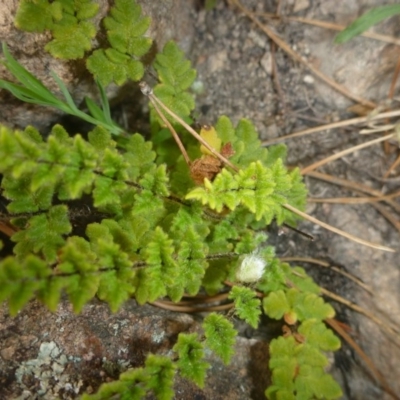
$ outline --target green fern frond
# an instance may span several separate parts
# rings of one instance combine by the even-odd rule
[[[160,83],[154,87],[154,94],[173,112],[190,123],[189,116],[195,105],[193,96],[186,91],[195,80],[196,75],[196,71],[191,68],[191,63],[185,58],[184,54],[174,42],[170,41],[164,47],[162,53],[157,54],[156,59],[154,63],[154,67],[159,77]],[[160,125],[165,126],[160,117],[152,110],[152,119],[157,120]],[[175,120],[168,115],[164,116],[174,125],[176,125]]]
[[[248,119],[241,119],[235,129],[229,118],[225,116],[221,116],[218,120],[215,126],[218,136],[222,140],[222,144],[231,143],[235,153],[230,159],[232,163],[242,168],[247,167],[251,162],[261,161],[265,166],[270,167],[279,159],[284,161],[286,157],[286,146],[279,144],[281,145],[272,146],[268,149],[261,146],[261,142],[253,124]]]
[[[81,58],[84,56],[84,52],[90,50],[92,46],[92,39],[95,37],[96,29],[93,23],[88,21],[97,14],[99,8],[98,4],[90,0],[83,0],[79,1],[71,0],[62,0],[51,2],[45,0],[41,0],[33,2],[29,0],[21,0],[18,9],[15,21],[16,26],[20,29],[32,32],[42,32],[49,29],[52,33],[53,39],[44,47],[53,57],[70,60]]]
[[[146,358],[145,366],[150,378],[147,384],[147,388],[153,391],[155,395],[158,400],[169,400],[173,398],[174,392],[172,388],[173,386],[173,380],[176,370],[176,366],[169,357],[150,355]]]
[[[117,396],[121,399],[132,400],[141,400],[149,392],[153,392],[158,400],[170,400],[173,396],[172,384],[175,373],[176,366],[168,357],[149,355],[146,360],[145,367],[133,369],[127,371],[121,374],[119,380],[103,384],[97,393],[92,395],[84,394],[81,400],[108,400]]]
[[[232,324],[223,316],[215,313],[211,313],[204,319],[203,326],[205,337],[205,346],[211,349],[214,353],[220,357],[225,364],[229,363],[234,351],[235,340],[237,333]]]
[[[55,1],[51,3],[47,0],[38,0],[34,2],[27,0],[20,0],[15,20],[15,24],[19,29],[31,32],[36,32],[40,33],[46,30],[50,30],[54,26],[54,22],[62,19],[62,3],[58,1]]]
[[[302,293],[297,288],[293,288],[286,291],[280,290],[270,293],[263,301],[264,310],[269,317],[276,319],[281,319],[286,314],[290,313],[291,317],[296,321],[302,321],[314,318],[321,320],[328,318],[333,318],[335,314],[334,310],[330,305],[325,303],[322,298],[312,293]]]
[[[194,295],[199,292],[205,272],[208,265],[206,261],[206,256],[208,252],[207,246],[203,242],[202,238],[192,229],[185,229],[186,232],[185,237],[179,244],[177,256],[178,273],[175,288],[176,293],[174,297],[180,299],[186,290],[189,295]]]
[[[150,19],[141,17],[141,7],[134,1],[120,0],[116,0],[114,5],[110,11],[110,15],[104,19],[104,23],[107,33],[107,37],[111,47],[106,49],[98,49],[87,59],[86,64],[87,68],[104,87],[114,81],[118,85],[122,85],[129,79],[135,81],[139,81],[142,77],[144,73],[144,68],[139,58],[146,54],[151,47],[152,41],[150,38],[144,36],[150,24]]]
[[[32,255],[28,255],[21,262],[14,257],[8,257],[0,261],[0,302],[7,300],[11,316],[15,316],[36,293],[46,287],[46,279],[51,275],[51,271],[46,262],[37,257]]]
[[[104,20],[104,25],[107,31],[107,37],[112,47],[122,53],[132,56],[141,57],[147,53],[151,46],[152,40],[143,36],[149,28],[150,22],[150,17],[141,17],[141,6],[130,0],[116,0],[114,6],[110,10],[110,14]]]
[[[282,211],[282,205],[292,200],[291,192],[292,184],[289,174],[282,171],[281,161],[279,159],[272,168],[267,168],[260,162],[251,163],[247,168],[240,170],[238,174],[233,174],[226,169],[223,169],[212,183],[205,178],[205,186],[195,188],[186,195],[186,199],[200,200],[203,205],[207,205],[218,212],[222,211],[223,207],[227,207],[231,210],[235,210],[240,204],[251,212],[254,216],[256,221],[263,219],[266,224],[269,224],[274,217],[277,217],[279,223],[284,222],[284,215]],[[296,182],[294,186],[300,186],[301,182]]]
[[[195,382],[199,387],[203,388],[207,369],[211,366],[206,362],[204,360],[204,351],[202,343],[200,343],[198,335],[196,333],[190,334],[185,334],[181,333],[178,337],[178,340],[173,349],[178,355],[177,367],[181,376]]]
[[[125,372],[121,374],[118,380],[102,384],[96,394],[85,394],[80,398],[83,400],[108,400],[116,397],[117,396],[122,399],[137,400],[142,400],[146,394],[146,384],[149,380],[150,376],[144,368],[137,368]]]
[[[234,286],[231,291],[229,295],[230,299],[234,300],[235,308],[235,314],[240,318],[247,322],[251,326],[256,329],[258,325],[261,312],[260,305],[261,307],[261,301],[256,297],[256,293],[252,290],[248,288],[244,287]]]
[[[328,364],[328,359],[307,344],[297,343],[293,336],[289,336],[271,340],[270,349],[270,361],[269,365],[272,370],[272,385],[267,389],[265,393],[268,399],[278,399],[283,398],[292,399],[301,398],[306,400],[310,400],[315,398],[334,399],[341,397],[342,393],[338,385],[329,374],[324,371],[324,367]]]
[[[23,259],[31,253],[43,255],[47,262],[54,262],[57,257],[57,251],[65,243],[64,236],[70,233],[72,228],[68,218],[68,210],[66,206],[62,205],[53,206],[49,209],[48,213],[34,216],[29,219],[29,226],[13,235],[11,240],[17,243],[14,248],[15,253],[19,259]]]
[[[331,330],[326,327],[324,323],[315,319],[310,319],[303,322],[300,326],[298,331],[306,338],[307,342],[310,345],[323,351],[335,351],[339,349],[341,345],[340,341],[337,336],[335,336]]]

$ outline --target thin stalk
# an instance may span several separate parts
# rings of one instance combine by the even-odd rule
[[[288,204],[283,204],[283,207],[296,214],[307,220],[316,224],[328,230],[346,238],[360,244],[373,248],[380,250],[391,252],[395,252],[395,250],[385,246],[375,243],[364,240],[341,230],[323,222],[303,212]]]
[[[309,172],[319,167],[337,159],[341,158],[346,155],[358,150],[362,149],[381,142],[394,137],[396,134],[390,134],[385,136],[369,141],[342,151],[338,153],[332,155],[324,159],[312,164],[305,168],[301,169],[301,174],[305,175]]]
[[[239,169],[212,147],[191,127],[181,118],[172,111],[159,99],[154,94],[151,88],[145,82],[141,82],[140,87],[143,94],[152,99],[168,114],[178,122],[191,134],[203,145],[213,154],[224,163],[238,173]]]
[[[149,96],[149,99],[157,113],[163,121],[166,126],[167,126],[174,138],[188,166],[190,167],[191,163],[190,159],[177,133],[170,122],[167,119],[164,115],[159,108],[157,104],[152,97]]]
[[[383,119],[396,117],[400,116],[400,110],[395,110],[393,111],[387,112],[374,115],[369,114],[369,115],[363,117],[359,117],[327,124],[318,126],[316,127],[310,128],[287,135],[276,138],[266,140],[262,142],[262,146],[267,146],[285,140],[303,136],[310,134],[352,125]]]

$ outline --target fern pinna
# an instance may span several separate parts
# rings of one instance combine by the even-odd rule
[[[201,289],[212,295],[229,284],[232,288],[228,297],[234,302],[234,311],[230,318],[213,312],[203,320],[203,335],[181,333],[173,348],[174,358],[150,355],[143,367],[124,372],[118,381],[104,384],[96,394],[84,395],[83,399],[108,399],[120,394],[121,398],[140,399],[150,391],[159,399],[172,399],[173,377],[177,373],[203,387],[209,365],[205,358],[205,350],[210,349],[227,364],[234,351],[236,332],[231,321],[233,314],[257,329],[262,312],[272,318],[284,320],[288,327],[285,336],[271,341],[272,385],[265,391],[269,399],[338,398],[341,394],[340,388],[325,371],[327,360],[323,352],[337,349],[340,343],[324,325],[323,320],[334,316],[333,308],[323,302],[317,285],[299,268],[292,268],[275,257],[273,247],[266,245],[265,229],[274,218],[278,224],[294,224],[297,218],[283,206],[288,204],[299,209],[305,208],[306,191],[298,170],[288,171],[284,165],[285,146],[263,149],[251,121],[241,120],[235,128],[227,117],[222,116],[213,128],[201,133],[201,138],[218,152],[226,154],[235,169],[223,165],[202,145],[196,142],[170,114],[160,115],[160,109],[151,104],[151,138],[147,142],[141,134],[126,132],[112,120],[104,88],[111,82],[121,85],[129,79],[137,81],[143,77],[144,67],[140,59],[150,48],[151,40],[144,36],[150,21],[142,17],[140,6],[132,1],[117,0],[104,21],[109,47],[96,49],[86,60],[87,67],[97,80],[102,104],[98,106],[91,98],[86,100],[89,113],[79,111],[62,82],[58,82],[66,102],[59,100],[12,58],[5,47],[6,64],[22,85],[0,81],[0,85],[21,99],[62,109],[68,113],[79,116],[94,125],[86,139],[80,134],[70,134],[61,125],[55,125],[45,140],[35,128],[28,126],[24,131],[13,131],[2,125],[0,129],[0,164],[2,196],[8,200],[8,216],[17,231],[10,239],[15,243],[12,255],[0,261],[0,301],[8,301],[10,312],[13,316],[34,296],[52,310],[56,310],[61,293],[66,293],[76,313],[95,296],[107,302],[114,313],[127,300],[133,297],[140,305],[167,296],[176,303],[185,295],[197,295]],[[74,59],[91,49],[92,19],[98,6],[92,1],[79,2],[68,0],[31,2],[22,0],[17,16],[17,26],[32,31],[51,30],[53,37],[46,48],[56,57]],[[155,59],[154,68],[159,80],[153,95],[186,123],[190,123],[195,103],[189,90],[197,74],[177,46],[170,41]],[[100,216],[79,232],[74,228],[74,204],[87,204],[91,213]],[[184,158],[171,138],[166,119],[178,133],[190,161]],[[65,40],[68,30],[73,28],[85,38],[75,50]],[[213,164],[213,170],[194,179],[193,165],[207,166]]]

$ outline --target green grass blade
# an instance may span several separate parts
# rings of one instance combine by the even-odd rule
[[[367,12],[357,19],[335,37],[334,43],[339,44],[344,43],[348,41],[352,38],[362,33],[374,25],[375,25],[385,19],[400,13],[400,4],[393,4],[391,5],[387,5],[375,8]]]
[[[40,94],[42,98],[47,96],[48,93],[54,97],[43,84],[13,58],[8,49],[7,45],[4,43],[2,43],[2,48],[5,59],[7,60],[2,62],[19,82],[23,84],[27,88],[35,92]]]
[[[65,111],[65,107],[62,108],[52,102],[50,102],[48,98],[44,98],[30,89],[4,80],[0,80],[0,88],[10,91],[15,97],[25,102],[31,103],[39,105],[55,107],[62,109],[62,111]]]
[[[100,94],[102,108],[105,120],[109,123],[114,124],[114,122],[111,117],[111,113],[109,105],[109,102],[104,88],[100,81],[96,80],[96,83],[98,87]]]
[[[61,91],[68,105],[71,109],[71,111],[74,110],[74,111],[78,110],[74,101],[63,81],[57,76],[57,74],[52,71],[51,70],[51,75],[57,84]]]
[[[96,119],[105,123],[107,122],[103,113],[102,109],[91,99],[87,97],[85,97],[85,102],[91,115]]]

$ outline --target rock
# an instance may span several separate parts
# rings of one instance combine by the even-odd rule
[[[147,305],[140,307],[132,300],[125,303],[118,313],[112,314],[107,305],[98,301],[93,301],[85,307],[80,315],[74,314],[69,303],[63,299],[55,313],[50,312],[36,301],[32,301],[14,318],[9,317],[5,303],[0,307],[0,341],[3,349],[0,353],[0,399],[31,398],[38,396],[43,399],[74,399],[84,392],[95,392],[101,383],[117,379],[120,373],[130,368],[142,367],[148,353],[167,355],[171,355],[171,348],[175,343],[180,332],[200,332],[200,325],[198,319],[188,315],[166,311]],[[268,359],[268,344],[264,341],[238,337],[236,345],[236,352],[230,365],[226,366],[216,357],[207,353],[207,361],[211,363],[205,388],[200,389],[192,383],[177,376],[175,383],[175,399],[249,399],[251,392],[254,399],[263,399],[263,393],[269,382]],[[24,335],[29,332],[29,341]]]

